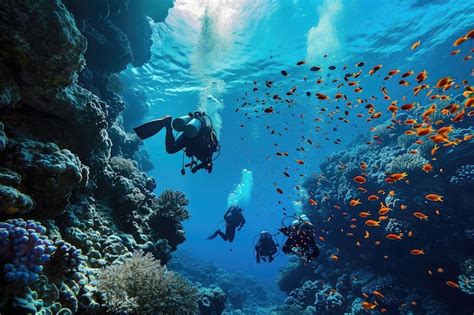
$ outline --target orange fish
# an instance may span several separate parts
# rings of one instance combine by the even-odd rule
[[[367,220],[366,222],[365,220],[365,224],[368,226],[373,227],[381,226],[379,225],[380,223],[380,221],[371,220]]]
[[[301,165],[305,164],[304,163],[304,161],[299,159],[297,159],[296,162],[297,163]]]
[[[410,110],[414,108],[414,104],[412,103],[407,103],[409,104],[405,104],[401,106],[401,109],[404,110]]]
[[[402,240],[403,234],[404,233],[400,233],[397,235],[398,234],[394,234],[390,233],[392,234],[387,234],[386,237],[387,239],[394,240]]]
[[[428,194],[424,197],[428,200],[438,202],[443,202],[442,198],[444,197],[436,194]]]
[[[379,197],[375,195],[370,195],[369,197],[368,195],[368,200],[371,201],[375,201],[379,199]]]
[[[366,229],[364,237],[366,239],[370,237],[370,234]]]
[[[444,271],[440,266],[438,269],[437,267],[437,272],[440,273],[444,273]]]
[[[384,215],[388,213],[388,212],[392,209],[388,207],[382,202],[380,202],[380,208],[378,212],[379,214],[383,216]]]
[[[410,252],[410,254],[415,256],[420,255],[424,255],[425,253],[423,249],[412,249]]]
[[[309,199],[309,201],[310,205],[315,206],[318,204],[317,201],[316,201],[313,199]]]
[[[455,288],[459,288],[459,286],[457,282],[451,281],[446,281],[446,284],[451,287]]]
[[[363,184],[368,180],[362,176],[359,175],[359,176],[354,177],[353,180],[358,183],[361,184]]]
[[[422,170],[426,172],[426,173],[430,173],[428,172],[432,171],[433,168],[431,164],[429,163],[425,163],[427,164],[423,165]]]
[[[368,310],[372,310],[376,308],[377,306],[377,304],[376,303],[372,303],[365,301],[361,303],[361,305],[364,309]]]
[[[421,220],[428,220],[428,216],[425,214],[421,212],[414,212],[413,215]]]
[[[453,46],[455,46],[455,47],[460,45],[461,44],[468,39],[464,36],[463,36],[461,37],[460,37],[454,41]]]
[[[362,187],[357,187],[357,189],[363,193],[366,193],[367,191],[368,190]]]
[[[428,134],[434,131],[431,127],[432,126],[427,126],[429,127],[421,127],[416,129],[416,132],[417,136],[423,136]]]
[[[325,100],[329,98],[327,95],[320,93],[316,93],[317,98],[320,100]]]
[[[377,65],[372,68],[369,72],[369,75],[373,75],[374,74],[379,70],[381,69],[383,65],[381,64],[379,65]]]
[[[370,211],[366,212],[361,212],[360,211],[359,216],[363,218],[367,217],[371,215]]]
[[[437,81],[436,88],[440,89],[444,89],[445,90],[447,85],[451,86],[453,82],[453,80],[449,77],[443,77]]]
[[[421,42],[419,39],[418,41],[412,44],[411,49],[414,50],[418,47],[420,46]]]
[[[440,146],[436,145],[432,148],[431,153],[431,155],[433,155],[438,151],[439,147]]]
[[[405,179],[408,175],[406,172],[402,172],[404,173],[396,173],[392,174],[389,176],[392,180],[397,181]]]
[[[360,199],[353,199],[350,201],[350,205],[352,206],[356,206],[362,204],[362,202],[360,202]]]
[[[383,299],[384,297],[384,295],[380,292],[376,290],[372,292],[374,295],[380,299]]]
[[[330,256],[330,260],[331,258],[332,260],[337,262],[339,260],[338,256],[337,256],[333,254],[333,255]]]
[[[403,73],[401,77],[404,78],[405,78],[412,75],[414,72],[415,71],[411,70],[407,72],[404,73],[404,75]]]
[[[426,70],[423,70],[423,71],[419,73],[416,77],[417,82],[420,83],[424,81],[428,76],[428,74]]]

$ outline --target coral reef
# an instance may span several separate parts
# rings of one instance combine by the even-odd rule
[[[288,311],[324,314],[364,314],[368,313],[360,304],[365,301],[378,303],[376,309],[401,314],[432,314],[465,313],[472,309],[472,301],[465,296],[472,293],[472,275],[473,217],[469,215],[472,201],[472,161],[474,157],[473,140],[462,141],[464,135],[474,132],[468,121],[458,123],[449,138],[458,140],[459,144],[454,148],[442,147],[433,155],[432,150],[435,144],[428,140],[416,143],[414,137],[404,133],[409,128],[403,124],[393,124],[389,129],[387,123],[374,127],[371,136],[378,136],[377,143],[369,144],[365,141],[358,140],[342,151],[333,153],[320,165],[321,173],[308,176],[303,186],[307,195],[319,202],[314,206],[302,199],[303,211],[318,229],[318,236],[324,237],[325,242],[321,244],[321,255],[311,266],[305,266],[292,259],[281,272],[278,281],[279,287],[289,295],[284,304],[274,310],[283,314]],[[375,214],[370,218],[377,218],[381,202],[390,209],[386,217],[378,218],[380,227],[368,228],[358,214],[361,210]],[[444,197],[442,204],[429,203],[424,196],[430,192]],[[394,182],[386,179],[392,173],[407,173],[407,179]],[[350,199],[361,199],[362,207],[354,209],[349,206]],[[353,178],[362,174],[366,180],[360,190]],[[423,248],[425,255],[421,257],[410,255],[412,248]],[[429,223],[425,222],[413,215],[416,211],[426,213]],[[394,241],[386,239],[389,233],[402,236],[402,240]],[[380,199],[375,202],[368,200],[370,194],[377,194]],[[428,162],[433,166],[433,172],[422,170]],[[400,258],[410,264],[410,268],[400,267]],[[459,285],[458,291],[447,285],[448,280],[455,287]],[[337,253],[337,262],[328,258]],[[368,166],[361,169],[361,160]],[[415,117],[406,114],[403,119]]]
[[[259,283],[253,277],[238,272],[225,270],[217,267],[211,263],[202,261],[201,258],[192,256],[184,252],[180,251],[173,256],[169,264],[170,269],[178,272],[197,286],[200,291],[200,301],[199,306],[202,314],[267,314],[271,312],[273,307],[283,300],[283,296]]]
[[[187,282],[172,272],[169,271],[163,266],[149,253],[145,254],[138,252],[131,257],[126,259],[120,264],[114,264],[100,271],[97,276],[97,285],[99,290],[102,294],[106,305],[109,310],[114,313],[141,314],[170,314],[174,313],[179,314],[192,314],[197,312],[198,306],[198,291]]]
[[[146,101],[140,91],[122,85],[119,72],[129,65],[140,66],[150,60],[151,23],[164,21],[173,1],[67,1],[20,1],[2,2],[0,12],[0,184],[0,312],[15,313],[63,314],[105,312],[107,308],[96,284],[97,270],[133,259],[132,253],[139,250],[147,253],[144,259],[170,283],[173,299],[161,300],[161,308],[177,307],[179,303],[197,308],[197,294],[183,281],[160,266],[148,255],[153,255],[164,264],[171,258],[171,252],[186,238],[180,221],[187,219],[186,198],[181,193],[168,191],[164,194],[176,200],[157,197],[153,192],[156,187],[155,181],[142,172],[152,168],[146,153],[140,149],[140,140],[126,130],[143,118]],[[133,112],[136,105],[138,115],[124,127],[123,111]],[[196,296],[194,303],[189,296]]]

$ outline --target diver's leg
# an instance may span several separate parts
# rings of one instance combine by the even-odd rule
[[[169,116],[164,116],[163,118],[157,119],[144,124],[133,129],[141,140],[144,140],[154,135],[159,132],[162,128],[166,127],[168,131],[168,126],[172,127],[171,126],[171,124],[172,118]]]
[[[233,227],[227,226],[226,229],[226,238],[229,242],[233,242],[233,241],[235,237],[235,227]]]
[[[173,130],[171,126],[171,121],[168,128],[168,126],[167,125],[166,132],[166,149],[167,153],[172,154],[182,150],[185,146],[184,135],[182,134],[175,139],[174,135],[173,134]]]

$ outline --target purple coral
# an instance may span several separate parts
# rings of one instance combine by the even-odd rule
[[[17,282],[24,285],[34,281],[38,278],[38,274],[42,271],[44,263],[49,261],[56,248],[50,240],[45,236],[46,228],[39,223],[32,220],[26,221],[22,219],[12,219],[5,222],[0,222],[0,263],[3,267],[2,274],[5,281],[12,282]]]

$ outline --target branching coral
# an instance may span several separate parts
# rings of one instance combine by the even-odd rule
[[[188,201],[183,193],[178,191],[168,189],[161,193],[161,194],[158,198],[153,201],[152,207],[155,211],[155,215],[160,216],[158,217],[163,218],[170,219],[176,221],[180,221],[187,220],[190,216],[190,214],[186,207],[188,205]]]
[[[151,254],[144,254],[138,251],[130,258],[125,259],[123,263],[110,266],[100,271],[97,276],[98,281],[97,284],[99,289],[103,294],[106,307],[113,312],[124,312],[140,314],[194,314],[198,312],[198,293],[197,289],[181,278],[172,272],[168,271],[165,266],[161,266],[159,261],[155,259]]]
[[[387,166],[389,172],[407,172],[415,170],[421,170],[424,164],[426,164],[428,161],[419,155],[415,155],[406,153],[402,155],[395,157]]]

